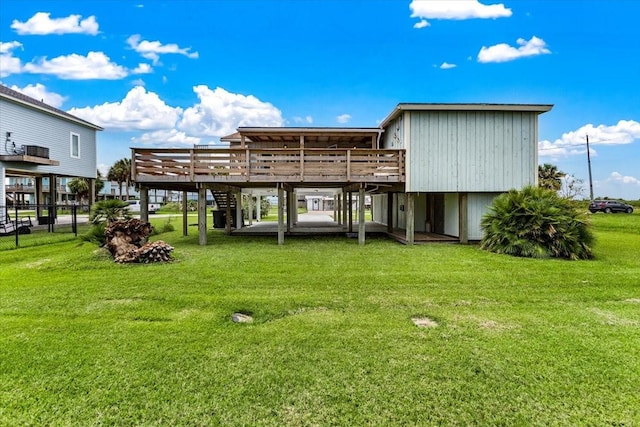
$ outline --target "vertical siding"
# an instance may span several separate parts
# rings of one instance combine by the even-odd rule
[[[387,212],[388,194],[380,194],[378,195],[372,195],[372,215],[373,221],[382,224],[387,225],[388,223]]]
[[[445,217],[444,222],[445,229],[444,230],[444,234],[455,236],[459,236],[459,217],[458,213],[459,209],[458,198],[458,193],[449,193],[445,195],[444,200],[445,206],[444,213]]]
[[[536,158],[536,128],[537,114],[532,112],[504,112],[482,111],[469,112],[459,111],[412,111],[410,115],[410,141],[407,145],[407,192],[500,192],[534,183],[537,171]]]
[[[494,199],[500,193],[470,193],[468,196],[468,236],[469,240],[480,240],[483,236],[480,224],[482,218],[488,210]]]
[[[386,149],[405,149],[404,137],[404,133],[403,116],[401,113],[397,118],[393,120],[386,126],[382,135],[381,144],[381,148]]]
[[[63,176],[77,176],[95,178],[97,166],[96,135],[96,130],[66,120],[1,99],[0,104],[0,131],[3,136],[10,131],[18,149],[22,145],[35,145],[49,148],[49,158],[60,162],[59,166],[40,165],[24,163],[9,164],[14,168],[41,173],[53,173]],[[71,133],[79,134],[80,138],[80,159],[72,158],[70,153]],[[0,147],[0,153],[5,155],[4,138]]]

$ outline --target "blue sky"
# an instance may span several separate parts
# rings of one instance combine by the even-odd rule
[[[540,116],[539,139],[540,163],[548,162],[584,181],[585,196],[589,197],[585,137],[590,137],[595,196],[640,199],[640,2],[635,0],[577,1],[380,0],[362,1],[337,0],[265,1],[254,0],[180,1],[43,1],[1,0],[0,5],[0,82],[106,128],[99,135],[98,162],[104,171],[118,159],[130,156],[129,147],[155,146],[178,147],[213,143],[239,126],[377,126],[399,102],[460,103],[539,103],[556,105],[552,111]]]

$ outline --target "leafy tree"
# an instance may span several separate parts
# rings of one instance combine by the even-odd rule
[[[105,184],[103,177],[100,171],[101,170],[97,170],[97,175],[95,182],[95,188],[96,196],[104,188]]]
[[[558,170],[557,166],[550,164],[546,163],[538,166],[538,172],[539,186],[546,189],[557,191],[561,190],[562,184],[562,179],[566,174],[563,172]]]
[[[82,203],[86,197],[88,197],[90,191],[90,187],[88,181],[84,178],[76,177],[71,180],[67,185],[69,189],[72,193],[76,195],[77,199]]]
[[[562,179],[562,185],[559,194],[563,197],[570,199],[576,199],[584,197],[585,190],[584,185],[584,180],[576,177],[571,174],[566,174]]]
[[[114,181],[118,183],[119,187],[119,194],[122,199],[122,188],[123,184],[126,184],[126,199],[129,200],[129,187],[131,180],[131,159],[124,158],[119,160],[110,168],[108,172],[107,177],[110,181]]]
[[[525,257],[554,257],[574,260],[592,258],[592,251],[590,247],[594,239],[584,212],[577,209],[572,201],[559,196],[556,191],[530,186],[520,190],[512,190],[497,197],[487,213],[480,222],[485,235],[481,242],[481,248],[493,252]]]

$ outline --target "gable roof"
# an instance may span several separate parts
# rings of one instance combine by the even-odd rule
[[[9,100],[27,107],[35,109],[61,118],[99,131],[103,131],[103,128],[94,124],[51,106],[43,102],[30,97],[22,93],[9,88],[3,85],[0,85],[0,97]]]
[[[399,116],[404,111],[451,111],[468,112],[475,111],[528,112],[543,113],[549,111],[553,108],[553,104],[498,104],[476,103],[399,103],[385,119],[379,124],[382,129],[392,120]]]

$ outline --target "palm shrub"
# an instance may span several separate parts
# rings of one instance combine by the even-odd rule
[[[555,191],[539,187],[528,186],[519,191],[512,190],[497,197],[480,223],[484,233],[480,245],[482,249],[515,256],[540,258],[551,257],[575,260],[592,258],[592,251],[590,247],[594,239],[585,213],[577,209],[571,200],[559,197]]]
[[[128,203],[115,199],[97,202],[92,207],[89,220],[90,219],[92,226],[82,238],[89,241],[95,242],[101,245],[106,244],[105,228],[107,224],[117,220],[130,218]]]

